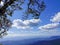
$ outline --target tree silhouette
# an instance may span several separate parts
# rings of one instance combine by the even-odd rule
[[[0,0],[0,37],[1,37],[7,34],[8,29],[11,27],[12,23],[7,17],[9,17],[6,15],[12,16],[13,12],[18,9],[19,10],[21,10],[24,9],[20,6],[25,4],[24,3],[27,1],[25,0]],[[23,20],[27,19],[30,14],[32,15],[34,19],[38,19],[42,11],[44,11],[45,7],[45,5],[44,1],[38,0],[26,0],[28,1],[27,6],[27,8],[25,12],[27,14],[23,14],[25,15],[21,18],[25,19]]]

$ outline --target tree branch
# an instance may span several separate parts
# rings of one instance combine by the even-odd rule
[[[7,7],[12,4],[15,3],[13,2],[17,0],[10,0],[10,1],[5,3],[4,6],[3,5],[0,9],[0,14],[3,15],[4,15],[5,12]]]

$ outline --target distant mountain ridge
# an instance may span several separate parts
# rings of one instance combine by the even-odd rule
[[[55,39],[53,40],[49,40],[45,41],[47,40],[43,41],[38,41],[28,45],[60,45],[60,39]]]
[[[46,38],[44,39],[46,40],[39,38],[34,38],[21,40],[11,40],[13,41],[9,40],[11,41],[7,40],[9,41],[4,41],[0,42],[1,43],[4,45],[60,45],[60,36],[52,36],[54,37]]]

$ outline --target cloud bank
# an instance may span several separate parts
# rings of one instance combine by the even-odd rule
[[[51,19],[49,20],[53,23],[48,24],[38,27],[38,29],[43,30],[51,30],[52,28],[52,30],[60,27],[60,12],[59,12]]]
[[[29,36],[27,37],[32,36],[55,36],[60,35],[60,31],[56,29],[56,28],[60,27],[60,22],[59,24],[60,20],[58,19],[60,19],[59,15],[60,17],[59,13],[60,15],[60,12],[58,12],[51,20],[50,18],[51,23],[50,23],[40,26],[37,27],[37,31],[34,31],[35,29],[32,28],[34,27],[30,25],[33,25],[38,24],[41,20],[40,19],[36,19],[26,20],[24,21],[20,19],[15,19],[13,22],[12,28],[13,27],[14,27],[18,29],[26,29],[30,30],[28,29],[33,29],[33,33],[32,31],[30,32],[29,30],[28,33],[24,33],[24,30],[22,34],[18,33],[20,34],[12,34],[15,36]],[[27,31],[28,30],[26,30],[26,31]],[[11,37],[11,34],[10,35]]]
[[[56,15],[51,19],[50,20],[50,21],[55,22],[60,22],[60,12],[56,13],[58,14],[54,14]]]
[[[59,25],[59,23],[50,23],[52,24],[47,24],[43,26],[40,26],[39,29],[41,30],[45,30],[57,28]]]
[[[18,29],[33,29],[33,26],[35,26],[42,20],[38,19],[33,19],[22,21],[24,20],[19,19],[15,19],[13,22],[13,23],[12,27],[16,27]],[[54,17],[49,20],[52,22],[52,23],[41,26],[38,27],[38,29],[42,30],[46,30],[55,29],[59,27],[60,25],[60,12],[58,12]]]
[[[40,22],[40,19],[31,19],[31,20],[25,20],[24,21],[20,19],[16,19],[13,21],[13,24],[12,27],[16,27],[17,29],[32,29],[33,27],[32,27],[33,25],[37,25]],[[32,25],[32,26],[31,25]]]

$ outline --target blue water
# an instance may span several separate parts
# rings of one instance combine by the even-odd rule
[[[13,40],[1,41],[0,43],[2,43],[4,45],[60,45],[60,37],[56,36],[58,37],[55,36],[55,37],[46,38],[42,40],[41,38],[34,38],[21,40],[20,39],[18,40]]]

